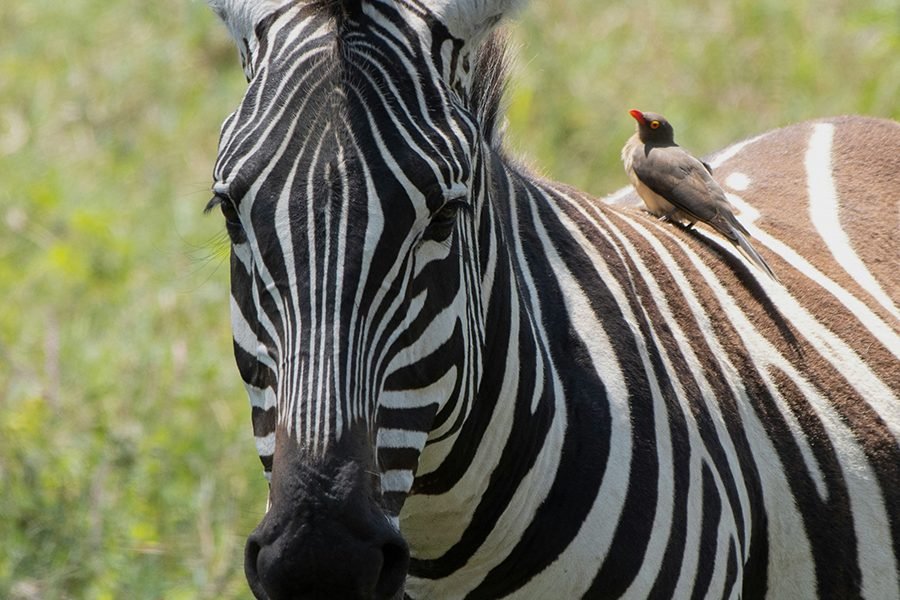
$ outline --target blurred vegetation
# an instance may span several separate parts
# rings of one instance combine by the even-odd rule
[[[807,119],[853,113],[900,119],[900,3],[896,0],[653,0],[600,2],[547,0],[531,2],[513,36],[520,46],[509,114],[512,147],[530,156],[543,173],[602,196],[627,184],[620,160],[621,147],[634,130],[634,122],[627,112],[631,107],[662,113],[673,122],[678,142],[697,154],[707,154],[752,135]]]
[[[0,598],[246,598],[242,569],[242,543],[264,510],[265,486],[252,442],[247,404],[232,358],[228,317],[227,244],[219,218],[203,218],[219,124],[240,99],[244,84],[234,48],[214,16],[200,0],[121,1],[77,0],[55,3],[41,1],[0,3],[0,25],[6,36],[0,55],[0,537]],[[512,31],[521,48],[510,99],[510,144],[547,174],[603,195],[626,183],[617,155],[633,126],[626,112],[631,107],[661,111],[674,121],[681,143],[701,154],[760,131],[807,118],[854,112],[900,119],[900,11],[895,0],[863,1],[607,2],[549,0],[532,4]]]
[[[219,219],[203,217],[220,122],[240,97],[244,85],[233,45],[203,2],[69,0],[65,2],[5,2],[0,5],[0,25],[7,34],[0,55],[0,500],[0,598],[194,598],[247,597],[241,561],[244,538],[264,511],[265,485],[255,454],[245,396],[233,366],[228,320],[227,249]]]

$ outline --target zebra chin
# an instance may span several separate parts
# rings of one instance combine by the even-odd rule
[[[405,581],[409,564],[409,551],[407,543],[389,519],[379,501],[377,477],[356,459],[333,456],[311,460],[292,450],[289,456],[276,450],[277,458],[272,476],[269,511],[247,540],[245,551],[245,574],[255,598],[271,600],[310,599],[386,600],[403,597]]]

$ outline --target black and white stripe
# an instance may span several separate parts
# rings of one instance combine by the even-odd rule
[[[514,2],[369,0],[360,2],[215,2],[239,41],[251,80],[246,97],[223,126],[214,189],[232,234],[232,320],[237,363],[250,395],[257,446],[268,476],[278,478],[277,447],[299,448],[304,461],[315,465],[347,449],[380,480],[379,506],[409,542],[411,559],[405,593],[412,598],[900,597],[900,312],[897,307],[899,238],[895,227],[870,215],[898,214],[899,163],[900,128],[897,123],[857,118],[802,124],[749,140],[713,157],[716,175],[783,285],[757,274],[731,246],[704,230],[685,232],[631,207],[633,192],[624,191],[607,202],[535,177],[506,157],[500,146],[499,104],[503,83],[503,43],[486,29]],[[856,142],[877,130],[882,148]]]

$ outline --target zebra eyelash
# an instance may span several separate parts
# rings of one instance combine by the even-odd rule
[[[212,198],[208,202],[203,210],[203,212],[205,215],[210,213],[213,209],[221,205],[225,201],[224,197],[218,194],[214,194]]]

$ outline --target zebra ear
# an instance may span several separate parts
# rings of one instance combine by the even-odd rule
[[[435,13],[446,26],[452,35],[465,41],[476,44],[484,38],[502,18],[510,16],[521,7],[525,5],[527,0],[431,0],[427,2]]]
[[[264,18],[292,0],[207,0],[208,4],[226,25],[239,50],[243,68],[249,80],[251,73],[250,56],[257,43],[255,36],[255,28]]]

